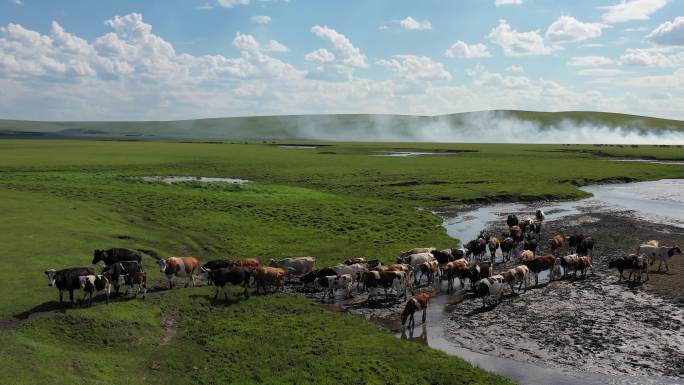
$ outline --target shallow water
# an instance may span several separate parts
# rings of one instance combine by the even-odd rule
[[[395,152],[388,152],[380,154],[374,154],[370,156],[396,157],[415,157],[419,156],[440,155],[452,155],[449,153],[427,152],[418,152],[399,151]]]
[[[648,221],[663,223],[684,228],[684,180],[667,179],[658,181],[608,185],[587,186],[581,189],[593,194],[593,197],[577,201],[550,203],[534,207],[519,203],[494,204],[474,209],[468,209],[452,217],[444,219],[443,224],[449,235],[466,242],[477,237],[480,231],[490,223],[497,221],[504,223],[508,214],[515,213],[522,219],[526,216],[533,216],[537,208],[541,208],[546,214],[546,221],[554,221],[568,216],[605,210],[616,211],[632,211],[634,215]],[[673,378],[608,375],[539,366],[504,358],[477,353],[462,347],[446,338],[445,328],[449,296],[441,295],[433,299],[428,310],[428,323],[424,326],[420,325],[416,326],[413,339],[445,352],[465,359],[474,365],[507,377],[520,384],[672,384],[680,384],[684,383]],[[540,282],[547,279],[547,274],[540,275]]]
[[[318,148],[317,146],[299,145],[279,145],[278,147],[282,148],[297,149],[314,149]]]
[[[149,182],[157,182],[169,184],[178,183],[188,182],[217,183],[242,184],[245,184],[249,182],[248,180],[231,178],[206,177],[186,176],[144,176],[137,178],[144,181]]]
[[[684,165],[684,161],[664,160],[659,160],[637,159],[617,159],[615,160],[611,160],[609,161],[616,162],[638,162],[642,163],[663,164],[680,165]]]

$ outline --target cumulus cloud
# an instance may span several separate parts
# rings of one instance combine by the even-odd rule
[[[445,56],[453,58],[481,58],[492,57],[486,45],[481,43],[474,44],[470,45],[464,42],[459,40],[450,47],[445,51]]]
[[[418,21],[414,19],[410,16],[409,16],[399,22],[402,28],[409,30],[432,30],[432,25],[430,21],[426,19],[422,21]]]
[[[501,46],[506,56],[537,55],[546,55],[561,48],[546,45],[543,38],[539,33],[539,30],[524,32],[519,32],[511,27],[506,20],[501,19],[498,26],[491,30],[487,37],[493,42]]]
[[[267,24],[271,22],[271,17],[266,15],[257,15],[250,17],[250,21],[257,24]]]
[[[653,30],[647,37],[648,39],[657,44],[664,45],[673,45],[684,46],[684,16],[677,16],[674,20],[663,23]]]
[[[594,67],[608,65],[615,63],[613,60],[607,57],[603,56],[583,56],[577,57],[577,56],[572,58],[566,63],[570,66],[587,67]]]
[[[324,48],[319,48],[321,49],[316,50],[305,55],[305,60],[310,61],[316,61],[324,63],[334,62],[336,58],[333,53]]]
[[[513,65],[506,68],[505,67],[505,71],[510,72],[516,73],[520,73],[524,72],[524,68],[521,66],[520,66]]]
[[[559,43],[572,42],[576,42],[598,37],[602,35],[602,30],[605,26],[599,23],[587,23],[581,22],[570,16],[561,16],[549,26],[546,32],[546,36],[550,41]]]
[[[523,4],[523,0],[495,0],[495,6],[497,7],[509,5],[519,5]]]
[[[232,8],[236,6],[243,5],[248,5],[250,2],[250,0],[218,0],[218,4],[222,7],[227,8]]]
[[[578,71],[577,73],[579,76],[592,77],[602,77],[600,78],[609,77],[614,77],[624,75],[629,73],[625,71],[618,69],[591,68],[590,69],[586,69]]]
[[[241,49],[249,51],[270,52],[287,52],[289,49],[282,44],[274,40],[270,40],[267,44],[263,45],[256,40],[252,35],[244,34],[237,32],[233,42],[235,46]]]
[[[449,80],[452,80],[452,75],[444,68],[443,64],[434,61],[430,58],[425,56],[407,55],[394,55],[390,60],[381,59],[375,63],[399,74],[402,78],[413,81]]]
[[[342,64],[358,68],[362,68],[367,67],[365,55],[362,54],[359,48],[355,47],[346,36],[329,27],[316,25],[310,31],[317,36],[329,41],[333,45],[334,49],[338,54],[338,59]]]
[[[668,55],[653,49],[627,49],[625,54],[620,57],[620,63],[624,65],[654,67],[669,68],[678,67],[684,65],[684,52],[681,52]]]
[[[618,4],[607,6],[599,7],[599,9],[603,10],[602,19],[608,23],[618,23],[636,20],[646,20],[650,19],[650,15],[654,13],[668,4],[669,0],[621,0]]]

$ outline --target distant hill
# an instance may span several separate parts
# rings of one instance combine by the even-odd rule
[[[633,115],[599,112],[570,111],[564,112],[544,112],[509,110],[497,110],[460,113],[437,116],[347,114],[331,115],[297,115],[238,117],[169,121],[93,122],[56,122],[0,120],[0,137],[40,137],[144,139],[171,139],[258,140],[266,139],[281,140],[303,139],[316,140],[383,140],[416,139],[416,130],[441,130],[466,131],[476,129],[484,129],[491,124],[531,124],[540,130],[546,130],[565,125],[617,128],[646,132],[670,130],[684,132],[684,121],[672,120]]]

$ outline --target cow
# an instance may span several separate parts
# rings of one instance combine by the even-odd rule
[[[173,281],[176,276],[181,277],[186,277],[186,287],[188,284],[187,276],[195,287],[195,274],[199,271],[200,263],[197,258],[189,256],[183,256],[181,257],[170,257],[166,259],[159,259],[158,262],[160,267],[160,271],[165,274],[169,283],[169,288],[173,289]]]
[[[541,230],[542,226],[540,222],[534,222],[536,223],[532,223],[529,227],[529,233],[527,234],[531,234],[533,233],[538,237],[541,232]]]
[[[649,258],[644,255],[634,255],[634,260],[633,264],[630,269],[630,273],[628,277],[631,281],[633,273],[637,282],[640,283],[642,274],[644,271],[646,274],[646,281],[650,280],[648,264]]]
[[[270,267],[278,267],[286,270],[288,274],[295,275],[302,275],[307,273],[313,271],[315,264],[316,258],[311,256],[304,257],[287,258],[279,260],[271,259],[268,265]]]
[[[449,262],[445,267],[443,271],[443,276],[445,276],[448,281],[448,287],[447,292],[453,291],[453,283],[456,278],[458,278],[460,282],[461,288],[463,288],[464,284],[463,280],[467,277],[468,273],[469,263],[464,259],[460,259],[455,261]]]
[[[102,272],[102,273],[108,277],[115,290],[115,293],[118,297],[120,286],[128,285],[125,295],[133,288],[133,284],[130,278],[132,278],[134,273],[142,272],[142,266],[136,261],[121,261],[105,267]]]
[[[562,234],[557,234],[551,239],[549,239],[549,246],[552,254],[556,256],[557,257],[565,243],[565,239]]]
[[[643,244],[651,246],[659,247],[659,241],[657,240],[648,240],[644,242],[643,243]]]
[[[233,261],[226,259],[221,259],[217,260],[213,260],[206,263],[202,265],[202,268],[207,271],[210,271],[222,268],[230,268],[234,263]]]
[[[90,275],[85,275],[79,276],[80,286],[84,290],[84,295],[81,301],[82,304],[86,302],[89,308],[92,304],[92,298],[94,293],[98,291],[105,291],[106,297],[106,302],[108,305],[111,289],[111,285],[108,279],[103,275],[96,275],[92,274]]]
[[[228,299],[227,288],[227,284],[238,285],[242,284],[244,290],[242,294],[245,298],[249,298],[248,288],[250,279],[251,271],[248,269],[242,267],[228,268],[223,267],[214,269],[208,271],[208,278],[215,288],[215,294],[213,298],[217,299],[220,291],[222,291],[224,295],[224,301]]]
[[[389,298],[388,290],[393,287],[398,295],[406,296],[406,284],[408,273],[404,271],[382,270],[377,270],[375,271],[365,271],[361,273],[361,280],[364,284],[364,286],[369,292],[368,301],[372,298],[377,289],[384,289],[386,301]]]
[[[397,258],[397,262],[400,263],[405,263],[405,259],[410,256],[414,254],[418,254],[429,253],[437,249],[433,247],[429,247],[427,248],[414,248],[408,251],[404,251],[400,253],[400,254]]]
[[[586,277],[586,269],[590,269],[593,276],[595,274],[593,268],[593,259],[591,255],[584,255],[578,257],[579,261],[578,264],[578,268],[581,273],[583,277]]]
[[[520,220],[519,227],[522,229],[523,233],[528,233],[530,230],[530,228],[534,221],[533,220],[531,217],[526,217],[526,218],[521,221]]]
[[[526,291],[529,284],[530,276],[530,271],[528,267],[524,265],[520,265],[509,270],[503,273],[504,283],[506,283],[510,286],[512,294],[515,294],[514,285],[515,283],[519,283],[518,291],[520,291],[524,282],[525,290]]]
[[[432,283],[436,274],[439,280],[440,274],[440,269],[439,264],[437,260],[430,260],[432,261],[427,261],[418,266],[418,270],[421,274],[421,278],[416,280],[419,282],[422,280],[423,276],[427,276],[427,282],[428,284]]]
[[[484,263],[474,264],[468,268],[465,274],[465,278],[469,279],[471,287],[474,291],[474,284],[478,281],[484,278],[490,277],[492,274],[492,262],[482,262]]]
[[[535,286],[538,285],[538,274],[543,271],[552,269],[555,263],[555,257],[551,255],[547,256],[531,257],[528,255],[522,259],[522,263],[529,268],[530,271],[534,274],[535,280]]]
[[[679,246],[670,247],[664,246],[659,247],[647,245],[639,245],[637,256],[642,254],[646,256],[650,259],[650,264],[653,265],[656,260],[659,262],[658,267],[658,272],[660,272],[663,262],[665,262],[666,268],[666,272],[670,271],[668,261],[675,255],[682,255],[682,252]]]
[[[541,209],[537,209],[535,213],[535,218],[538,220],[536,221],[543,222],[545,219],[545,214]]]
[[[254,270],[262,265],[260,260],[256,258],[244,258],[239,260],[235,261],[233,265],[237,267],[245,267]]]
[[[427,308],[430,300],[432,296],[432,292],[423,292],[417,294],[408,300],[401,314],[401,321],[402,327],[408,322],[408,326],[411,330],[415,326],[414,317],[414,313],[418,311],[422,310],[422,322],[425,323],[427,314],[426,313]]]
[[[501,275],[495,275],[490,277],[482,279],[475,284],[475,290],[476,296],[481,297],[483,302],[482,306],[483,308],[487,306],[487,299],[490,297],[494,297],[497,303],[500,301],[503,294],[504,281],[504,277]]]
[[[538,246],[538,244],[537,239],[530,237],[526,237],[526,238],[523,244],[523,250],[531,251],[534,255]]]
[[[592,255],[593,252],[594,242],[593,238],[589,236],[585,236],[581,234],[576,234],[571,236],[567,239],[569,247],[574,247],[576,253],[580,256]]]
[[[301,276],[300,279],[300,283],[302,283],[305,288],[310,285],[315,286],[318,279],[324,277],[338,275],[332,268],[320,268],[322,269],[317,269]]]
[[[516,225],[509,227],[509,236],[516,242],[522,242],[524,233],[520,226]]]
[[[516,226],[519,224],[519,221],[516,215],[512,214],[510,215],[508,215],[507,220],[507,222],[506,222],[509,228]]]
[[[353,281],[357,283],[357,290],[359,289],[360,285],[359,279],[360,273],[366,269],[365,265],[357,263],[357,264],[348,265],[344,264],[339,264],[332,267],[338,276],[345,275],[350,275]]]
[[[128,261],[135,261],[142,264],[142,259],[143,255],[141,250],[137,250],[125,248],[110,248],[112,249],[102,250],[99,249],[94,251],[93,256],[92,264],[94,265],[100,261],[104,262],[105,266],[109,266],[117,262]]]
[[[286,274],[285,270],[281,268],[269,267],[263,266],[259,266],[254,272],[255,279],[256,283],[256,293],[259,294],[259,289],[262,288],[264,289],[264,294],[267,294],[267,289],[269,285],[275,286],[275,291],[283,289],[283,280]],[[250,271],[249,267],[244,269],[247,271]]]
[[[342,262],[345,263],[343,264],[350,265],[359,263],[363,263],[363,264],[367,263],[367,261],[365,257],[351,257]]]
[[[500,245],[504,261],[509,261],[510,259],[510,253],[511,251],[514,247],[515,243],[512,237],[505,237],[501,243]]]
[[[485,240],[485,242],[489,242],[490,238],[491,238],[491,234],[488,230],[484,229],[482,229],[479,234],[479,238],[481,238]]]
[[[573,272],[573,276],[576,276],[577,271],[580,267],[580,262],[578,254],[571,254],[566,256],[558,257],[556,262],[563,268],[563,277],[567,276],[571,269]]]
[[[648,272],[648,268],[647,257],[640,255],[632,254],[626,257],[620,257],[613,259],[609,261],[608,267],[617,269],[619,273],[619,283],[624,277],[623,273],[625,269],[630,271],[630,273],[627,280],[631,280],[632,274],[635,272],[639,282],[641,281],[641,274],[644,270],[647,275],[647,280],[649,279]]]
[[[488,247],[491,261],[493,262],[495,261],[496,251],[500,246],[500,242],[498,238],[494,236],[491,236],[488,242]]]
[[[347,298],[352,298],[352,287],[354,280],[350,274],[341,274],[343,275],[330,276],[324,277],[319,279],[319,283],[324,287],[328,289],[325,295],[324,293],[323,299],[330,298],[335,299],[337,294],[337,290],[345,290],[347,294]]]
[[[472,240],[466,244],[465,249],[466,247],[466,252],[465,259],[471,259],[471,255],[476,261],[482,255],[486,252],[487,242],[482,238],[477,238],[479,239]]]
[[[456,259],[453,254],[452,249],[446,249],[444,250],[439,250],[441,251],[435,250],[431,252],[431,253],[441,267],[447,263]]]
[[[86,267],[76,267],[74,268],[70,268],[58,270],[54,269],[50,269],[45,271],[48,281],[48,286],[55,286],[59,291],[59,299],[61,304],[63,301],[63,292],[68,290],[69,294],[70,303],[74,305],[73,291],[81,288],[81,283],[80,276],[90,275],[94,275],[95,273],[93,269]]]

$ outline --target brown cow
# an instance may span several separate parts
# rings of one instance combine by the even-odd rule
[[[538,274],[543,271],[552,269],[554,265],[556,259],[553,255],[534,257],[529,257],[529,255],[522,260],[523,264],[528,267],[535,277],[535,285],[538,285]]]
[[[426,313],[427,307],[430,300],[432,296],[432,292],[423,292],[418,294],[417,294],[408,300],[403,311],[401,315],[401,323],[403,327],[406,323],[407,319],[410,319],[407,326],[412,329],[415,325],[414,320],[414,313],[417,311],[422,310],[422,322],[425,323],[427,314]]]
[[[498,238],[494,236],[491,236],[488,243],[488,247],[490,254],[490,259],[492,263],[495,261],[496,250],[500,247],[500,242]]]
[[[262,265],[260,260],[256,258],[246,258],[235,261],[232,266],[241,267],[245,267],[249,268],[253,270],[256,269]]]
[[[283,279],[286,273],[284,269],[271,267],[260,266],[255,269],[255,279],[257,287],[256,289],[256,293],[259,294],[259,288],[263,287],[265,295],[267,292],[267,285],[274,285],[276,290],[283,289]]]
[[[553,237],[553,238],[549,240],[550,247],[552,254],[558,257],[560,250],[564,245],[565,243],[565,239],[563,235],[559,234],[558,234]]]
[[[468,273],[469,266],[468,262],[464,259],[461,259],[447,263],[443,270],[443,276],[445,276],[448,282],[448,287],[447,292],[453,291],[453,283],[456,278],[459,278],[460,284],[462,289],[464,286],[464,280]]]
[[[592,262],[592,257],[593,256],[590,255],[586,256],[579,256],[578,259],[578,268],[584,278],[586,275],[586,269],[590,269],[593,276],[594,272]]]
[[[197,258],[188,256],[182,257],[170,257],[165,260],[161,259],[158,261],[160,266],[160,271],[165,273],[169,282],[169,287],[173,289],[173,279],[177,276],[182,277],[186,277],[186,287],[187,285],[187,277],[190,277],[194,288],[195,282],[195,275],[201,265]]]
[[[510,269],[502,274],[504,282],[510,285],[511,290],[515,295],[514,284],[519,282],[518,292],[520,291],[524,282],[526,292],[529,281],[529,277],[530,271],[528,267],[524,265],[521,265]]]

